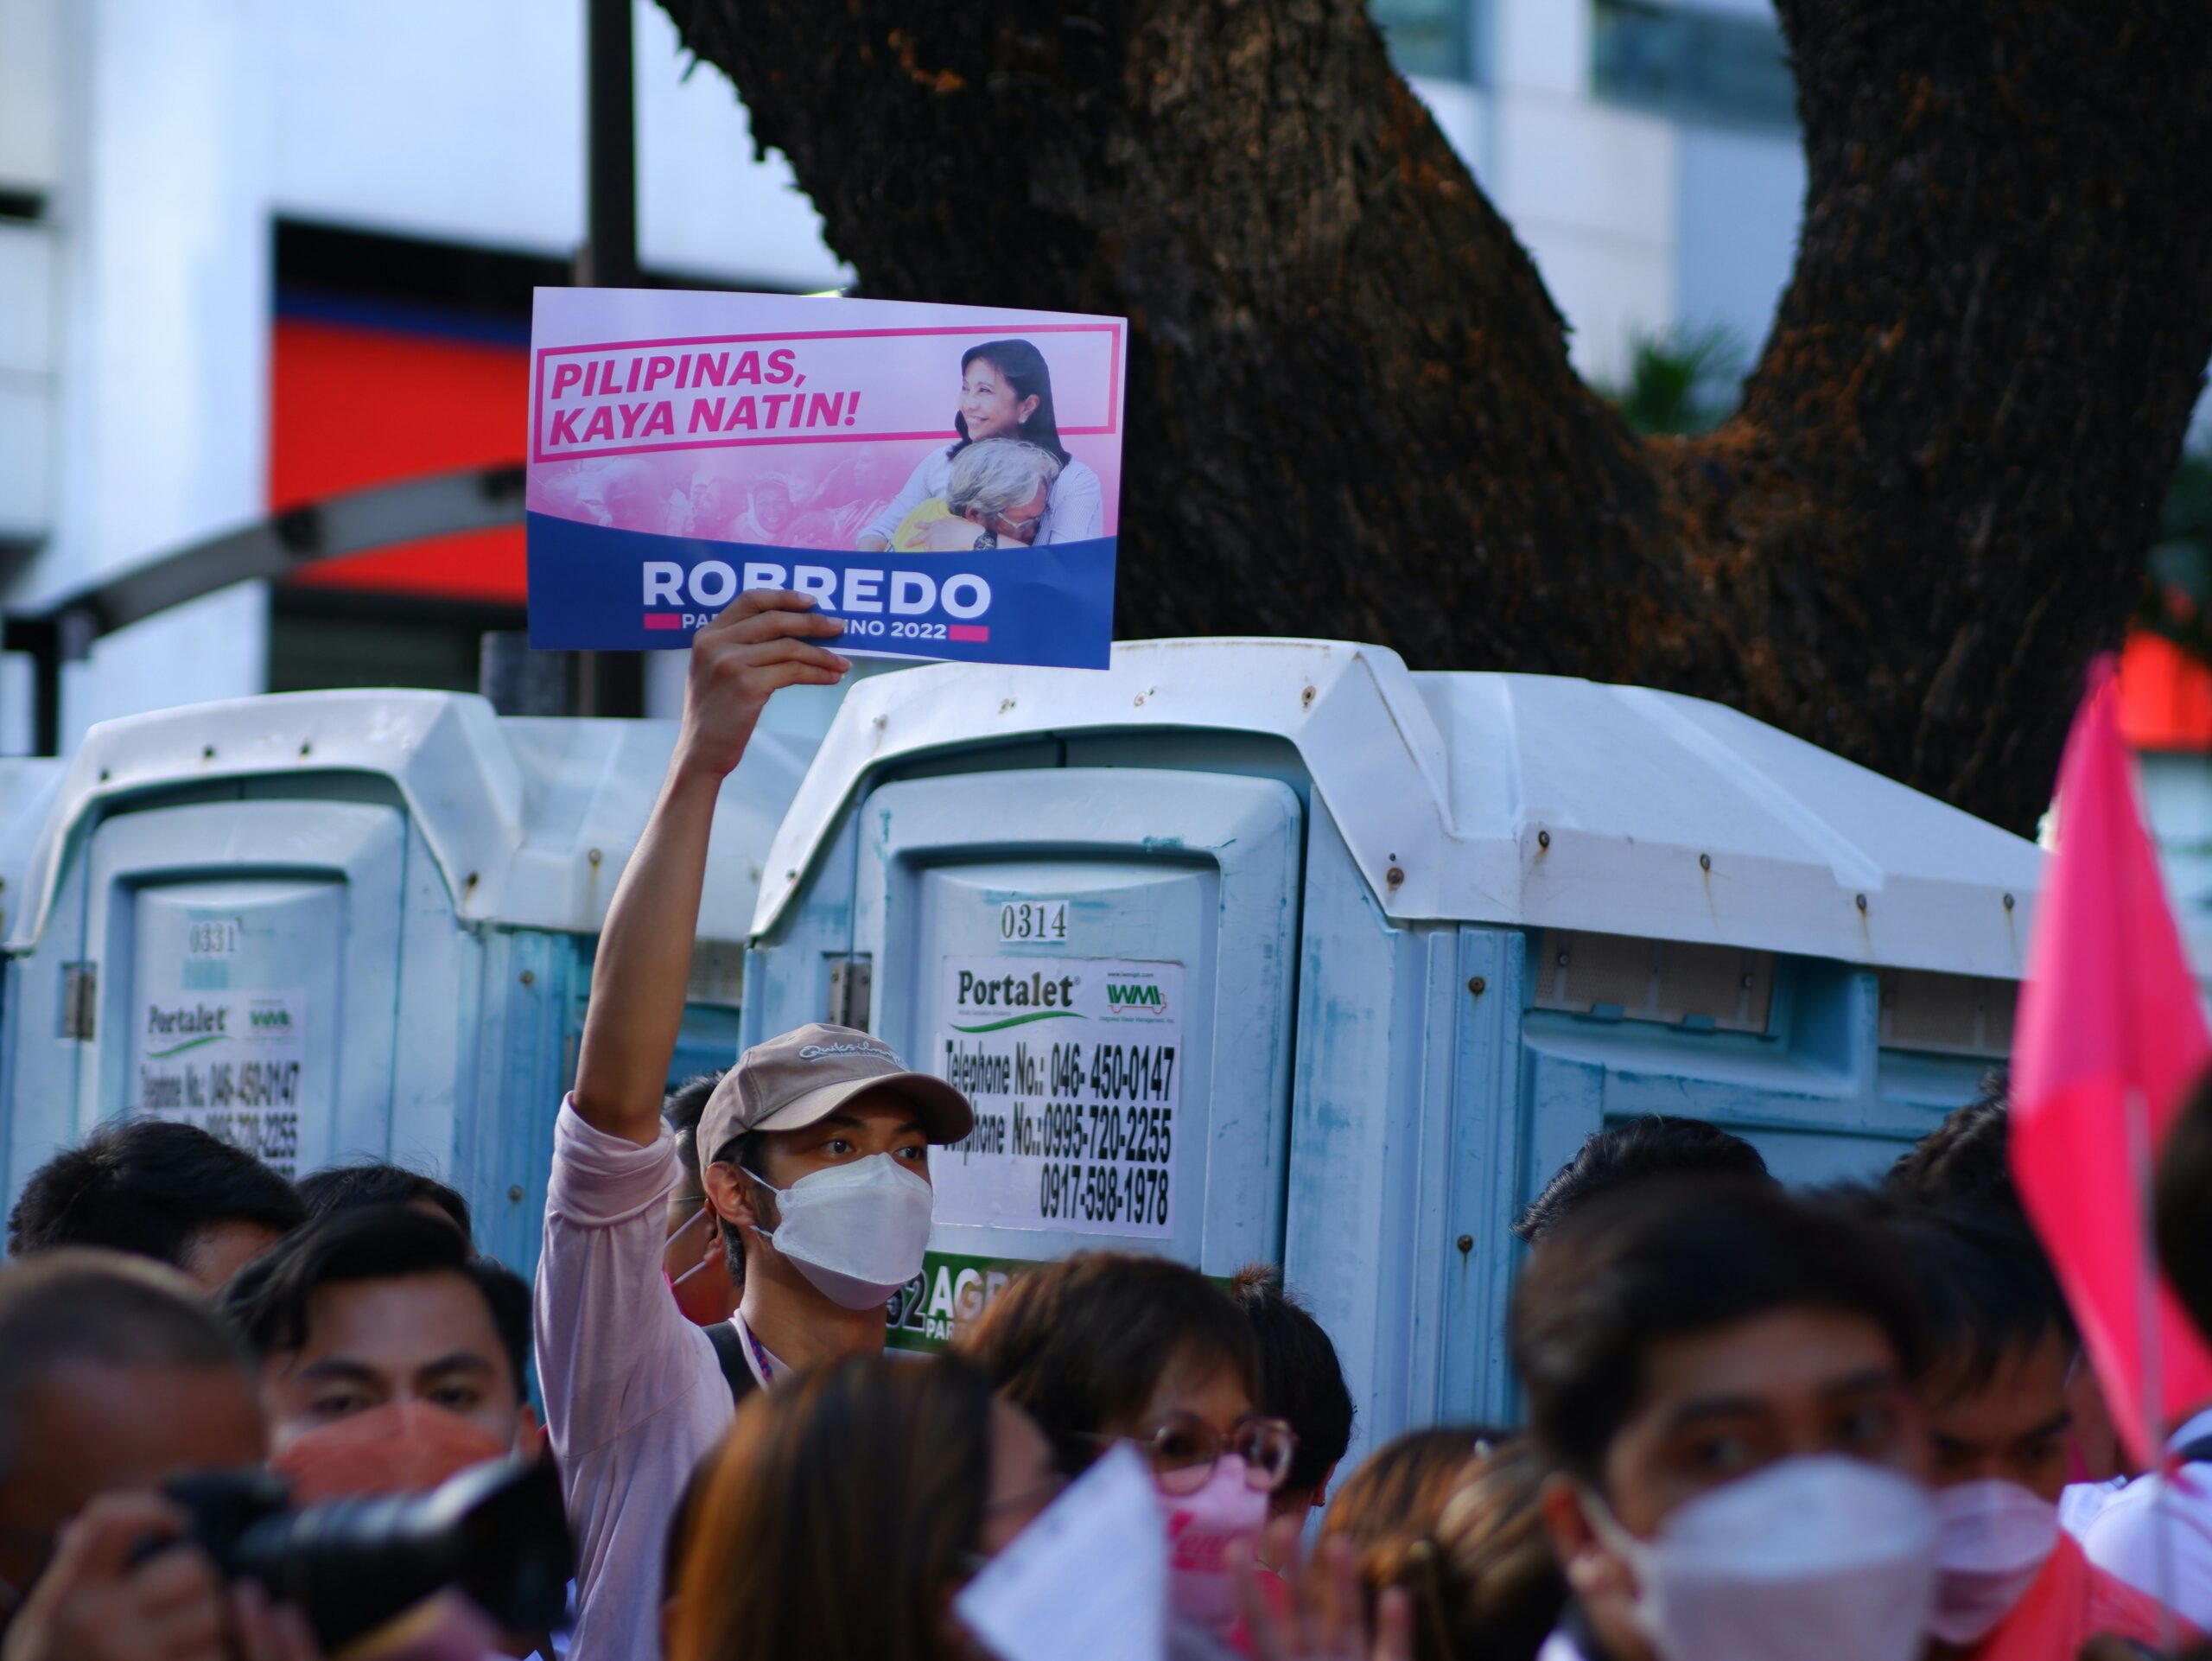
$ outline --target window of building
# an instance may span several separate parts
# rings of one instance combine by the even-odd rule
[[[1783,35],[1774,18],[1726,14],[1690,5],[1656,3],[1655,0],[1593,0],[1593,87],[1599,97],[1687,121],[1783,130],[1796,125],[1796,86]]]
[[[1471,20],[1476,0],[1371,0],[1370,13],[1383,34],[1393,60],[1403,73],[1452,80],[1472,80]]]

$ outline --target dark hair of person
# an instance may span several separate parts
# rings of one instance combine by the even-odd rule
[[[1449,1498],[1479,1466],[1491,1438],[1475,1426],[1441,1426],[1406,1432],[1370,1454],[1340,1486],[1322,1521],[1319,1539],[1346,1538],[1360,1555],[1363,1570],[1372,1562],[1395,1564],[1414,1543],[1431,1537]],[[1391,1573],[1377,1573],[1374,1588],[1394,1583]]]
[[[815,1661],[951,1661],[957,1651],[945,1613],[949,1595],[971,1575],[988,1487],[992,1385],[976,1368],[951,1356],[919,1362],[880,1355],[855,1355],[803,1371],[774,1391],[750,1395],[713,1462],[696,1507],[682,1564],[671,1661],[742,1661],[759,1656],[805,1656]]]
[[[663,1117],[675,1140],[687,1194],[697,1195],[706,1203],[703,1174],[696,1132],[707,1104],[727,1070],[717,1070],[698,1074],[682,1082],[664,1098]],[[726,1267],[734,1286],[743,1287],[746,1249],[740,1231],[726,1226],[718,1212],[710,1223],[722,1245]],[[744,1132],[717,1153],[715,1162],[731,1161],[744,1168],[754,1168],[760,1142],[760,1132]],[[766,1204],[765,1195],[756,1195],[756,1203]]]
[[[1039,398],[1036,407],[1019,428],[1020,438],[1040,448],[1065,465],[1071,458],[1060,440],[1056,418],[1049,368],[1041,353],[1028,340],[1007,339],[984,342],[969,347],[963,355],[961,366],[963,378],[971,364],[980,359],[993,364],[1015,393],[1017,402],[1033,395]],[[956,413],[954,425],[960,436],[946,453],[955,456],[970,442],[963,414]]]
[[[1532,1244],[1546,1238],[1573,1210],[1630,1184],[1652,1178],[1701,1175],[1767,1178],[1768,1171],[1761,1155],[1748,1142],[1704,1120],[1649,1114],[1592,1133],[1573,1159],[1559,1169],[1511,1226],[1516,1236]]]
[[[1313,1495],[1349,1448],[1356,1410],[1333,1343],[1318,1321],[1285,1289],[1280,1268],[1255,1263],[1236,1272],[1230,1292],[1252,1325],[1258,1344],[1261,1368],[1260,1412],[1287,1420],[1297,1435],[1297,1448],[1281,1492],[1295,1495]]]
[[[518,1398],[527,1393],[531,1349],[531,1295],[529,1285],[496,1260],[476,1256],[449,1223],[409,1206],[387,1205],[340,1211],[300,1231],[238,1272],[222,1295],[221,1308],[240,1340],[257,1360],[302,1347],[308,1342],[310,1307],[314,1295],[323,1287],[449,1272],[467,1281],[481,1295],[511,1370]]]
[[[0,1474],[11,1468],[18,1450],[12,1445],[16,1428],[25,1423],[25,1397],[54,1371],[73,1363],[118,1367],[233,1368],[244,1377],[245,1362],[236,1343],[192,1284],[175,1272],[143,1257],[95,1249],[61,1247],[0,1269]]]
[[[1548,1456],[1573,1475],[1601,1485],[1606,1450],[1645,1395],[1647,1352],[1666,1340],[1704,1333],[1789,1309],[1821,1309],[1863,1317],[1883,1331],[1907,1378],[1920,1374],[1924,1350],[1911,1274],[1885,1232],[1847,1212],[1838,1200],[1792,1197],[1776,1184],[1740,1178],[1701,1178],[1642,1182],[1575,1211],[1531,1255],[1515,1295],[1510,1321],[1511,1348],[1534,1433]]]
[[[2177,1296],[2200,1332],[2212,1340],[2212,1217],[2207,1211],[2212,1205],[2212,1071],[2196,1083],[2177,1118],[2170,1128],[2160,1151],[2154,1180],[2155,1231],[2161,1263]]]
[[[391,1162],[365,1160],[328,1168],[301,1178],[296,1187],[307,1208],[308,1221],[318,1220],[334,1212],[364,1206],[428,1203],[448,1218],[465,1239],[473,1243],[473,1223],[467,1202],[457,1190],[430,1176]]]
[[[2079,1340],[2056,1273],[2022,1215],[1997,1206],[1953,1200],[1938,1203],[1908,1200],[1887,1208],[1878,1218],[1912,1264],[1928,1356],[1927,1391],[1945,1402],[1986,1389],[2006,1364],[2055,1337],[2070,1349]]]
[[[721,1069],[696,1075],[683,1081],[664,1097],[662,1116],[675,1140],[680,1163],[689,1185],[687,1193],[702,1194],[702,1173],[696,1142],[696,1130],[709,1100],[725,1073]]]
[[[1961,1202],[2019,1211],[2020,1205],[2009,1167],[2009,1071],[2000,1066],[1984,1075],[1976,1098],[1951,1112],[1893,1164],[1885,1185],[1894,1192],[1936,1203]]]
[[[1498,1444],[1447,1500],[1435,1530],[1432,1556],[1415,1554],[1398,1579],[1412,1591],[1419,1661],[1459,1661],[1459,1658],[1480,1657],[1485,1661],[1534,1661],[1564,1612],[1568,1590],[1541,1518],[1540,1497],[1548,1467],[1529,1439],[1522,1435]]]
[[[1022,1273],[996,1295],[954,1347],[982,1369],[1011,1402],[1028,1411],[1054,1445],[1063,1468],[1072,1473],[1085,1467],[1102,1450],[1092,1437],[1134,1429],[1163,1380],[1180,1368],[1198,1371],[1225,1367],[1235,1372],[1255,1403],[1261,1400],[1261,1360],[1250,1323],[1235,1302],[1198,1270],[1166,1258],[1130,1252],[1090,1251]]]
[[[296,1227],[304,1218],[304,1206],[289,1182],[253,1155],[189,1123],[137,1118],[99,1126],[79,1147],[60,1153],[33,1174],[9,1218],[9,1252],[18,1257],[69,1245],[102,1247],[181,1267],[200,1232],[227,1223],[247,1222],[280,1233]]]

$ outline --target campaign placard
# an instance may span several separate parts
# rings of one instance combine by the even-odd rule
[[[541,648],[628,649],[682,646],[742,590],[798,589],[845,624],[840,653],[1103,669],[1109,660],[1117,534],[1126,322],[1119,318],[818,297],[656,290],[539,289],[533,309],[527,496],[530,639]]]

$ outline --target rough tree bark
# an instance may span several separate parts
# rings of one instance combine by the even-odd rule
[[[783,150],[870,295],[1126,314],[1132,321],[1118,633],[1309,633],[1389,643],[1417,666],[1516,668],[1638,682],[1714,697],[1995,820],[2025,830],[2045,805],[2063,722],[2086,657],[2119,637],[2212,342],[2212,8],[2201,0],[1779,0],[1798,73],[1809,181],[1797,267],[1738,415],[1707,438],[1642,442],[1572,372],[1561,321],[1527,256],[1390,64],[1359,0],[663,0],[691,49],[732,76],[761,144]]]

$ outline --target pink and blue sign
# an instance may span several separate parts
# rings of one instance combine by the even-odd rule
[[[838,650],[872,655],[1104,668],[1111,639],[1127,324],[1116,318],[856,300],[683,291],[550,289],[537,290],[533,313],[527,505],[531,643],[542,648],[626,649],[678,646],[747,588],[791,588],[809,594],[846,626]]]

